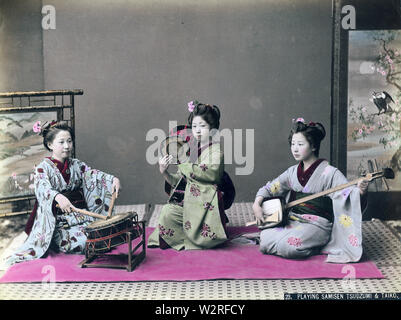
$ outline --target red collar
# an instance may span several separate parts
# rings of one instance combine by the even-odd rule
[[[301,161],[298,166],[297,171],[297,176],[299,181],[302,186],[305,186],[309,180],[311,176],[314,172],[316,168],[320,165],[320,163],[324,161],[326,159],[318,159],[305,171],[303,170],[304,166],[303,162]]]
[[[70,175],[70,160],[68,159],[65,160],[64,163],[52,157],[47,157],[48,159],[54,163],[62,175],[67,184],[69,183]]]

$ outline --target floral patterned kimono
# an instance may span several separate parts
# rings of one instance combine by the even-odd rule
[[[283,227],[268,228],[261,231],[260,236],[260,252],[267,254],[273,254],[288,258],[304,258],[314,254],[324,253],[328,255],[326,262],[341,263],[356,262],[360,260],[362,253],[362,234],[361,230],[362,216],[359,188],[352,186],[299,205],[290,209],[288,223]],[[330,166],[326,160],[319,159],[304,172],[302,162],[289,168],[277,178],[269,182],[257,191],[257,196],[267,197],[280,196],[285,197],[287,202],[326,190],[349,182],[337,168]]]
[[[224,170],[224,161],[223,154],[220,149],[220,143],[207,145],[203,150],[199,150],[200,154],[196,161],[179,164],[177,174],[172,174],[173,180],[172,190],[167,204],[163,206],[159,219],[158,226],[150,236],[148,242],[149,247],[173,248],[176,250],[187,249],[204,249],[214,247],[226,241],[227,237],[225,229],[225,225],[227,218],[224,213],[222,196],[217,186],[220,182],[222,178]]]
[[[52,158],[45,158],[35,169],[34,184],[37,201],[36,210],[34,216],[33,224],[26,229],[30,235],[18,250],[5,261],[7,265],[39,258],[45,255],[49,248],[66,253],[82,253],[85,247],[86,237],[83,231],[86,226],[95,220],[93,218],[76,212],[55,215],[55,196],[60,193],[82,189],[88,211],[106,215],[111,198],[111,192],[113,176],[89,167],[83,162],[77,159],[69,159],[63,164]]]

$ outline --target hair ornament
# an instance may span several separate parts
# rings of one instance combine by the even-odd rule
[[[299,122],[301,122],[305,124],[305,122],[304,118],[300,117],[296,119],[292,119],[293,124],[294,123]]]
[[[42,130],[41,121],[36,121],[33,126],[33,132],[39,134],[41,131]]]
[[[33,131],[39,135],[43,135],[44,131],[49,129],[57,125],[59,123],[55,120],[53,120],[50,122],[45,121],[42,126],[41,121],[39,121],[35,122],[33,126]]]
[[[199,102],[196,100],[192,100],[194,101],[190,101],[187,105],[188,105],[188,111],[193,112],[196,106]]]

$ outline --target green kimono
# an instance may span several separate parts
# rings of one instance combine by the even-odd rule
[[[179,164],[177,173],[172,175],[172,190],[167,204],[163,206],[159,219],[158,225],[150,236],[148,242],[148,247],[164,247],[160,240],[169,246],[177,250],[186,249],[201,249],[212,248],[226,241],[227,237],[224,224],[226,217],[224,212],[221,194],[218,189],[218,185],[221,181],[224,170],[224,157],[219,144],[211,144],[202,151],[197,160],[193,163],[190,162]],[[184,195],[178,201],[176,196],[181,193]]]

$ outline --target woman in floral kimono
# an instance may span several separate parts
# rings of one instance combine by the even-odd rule
[[[304,258],[314,254],[323,253],[328,254],[327,262],[339,263],[358,262],[362,254],[361,214],[361,196],[364,203],[368,182],[364,180],[356,186],[347,188],[307,202],[292,208],[288,215],[288,222],[283,226],[265,229],[260,232],[260,252],[267,254],[278,255],[287,258]],[[264,199],[271,197],[284,197],[287,202],[291,201],[347,183],[347,179],[338,169],[330,165],[326,160],[318,158],[321,139],[325,137],[324,127],[319,123],[312,123],[306,124],[302,118],[298,118],[293,125],[289,138],[292,154],[299,164],[293,166],[258,190],[253,207],[254,214],[259,224],[263,224],[263,211],[261,206]]]
[[[91,168],[78,159],[71,158],[74,137],[72,129],[65,123],[54,121],[40,128],[36,127],[43,138],[45,148],[52,152],[52,156],[44,159],[40,164],[35,167],[34,179],[35,193],[37,201],[26,227],[26,233],[30,235],[18,250],[6,260],[6,265],[11,265],[15,263],[36,259],[44,256],[49,248],[66,253],[82,253],[85,247],[86,237],[82,230],[89,224],[95,220],[91,217],[74,212],[74,208],[84,208],[100,214],[107,214],[112,192],[118,194],[120,187],[119,179],[113,176]]]
[[[210,131],[219,128],[220,111],[218,107],[204,104],[190,102],[188,106],[191,113],[188,120],[193,136],[189,143],[195,142],[195,147],[191,153],[192,160],[178,165],[178,172],[174,174],[168,172],[167,168],[172,161],[172,156],[167,155],[160,159],[159,163],[160,171],[167,183],[172,186],[168,203],[162,208],[157,227],[150,236],[148,242],[148,247],[172,248],[176,250],[201,249],[212,248],[226,241],[227,237],[225,229],[227,218],[224,212],[222,196],[218,186],[222,180],[224,169],[224,158],[219,143],[211,143],[210,138]]]

